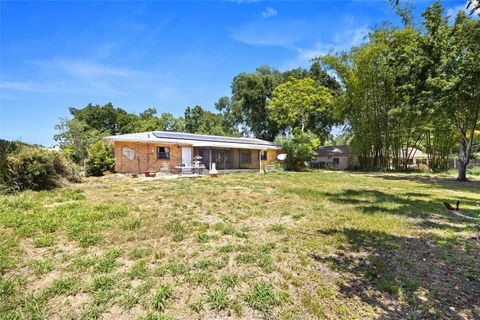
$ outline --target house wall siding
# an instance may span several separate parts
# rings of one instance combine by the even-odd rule
[[[187,145],[160,143],[130,142],[116,142],[115,144],[115,171],[123,173],[141,173],[147,171],[154,171],[158,172],[161,168],[168,167],[169,170],[173,170],[175,166],[181,164],[181,147],[191,147],[193,146]],[[170,159],[166,160],[157,160],[156,152],[157,147],[170,147]],[[125,146],[135,151],[135,157],[131,160],[126,157],[122,151]]]
[[[168,168],[169,171],[173,171],[177,165],[180,165],[182,161],[182,147],[191,147],[192,149],[192,156],[194,156],[193,146],[178,144],[135,142],[126,142],[116,141],[114,145],[115,147],[115,171],[122,173],[142,173],[146,171],[153,171],[158,172],[163,168]],[[236,167],[240,163],[240,168],[245,169],[259,169],[259,157],[258,150],[248,150],[251,154],[251,163],[246,164],[240,162],[240,152],[246,149],[232,149],[233,162]],[[156,155],[157,147],[170,147],[170,159],[166,160],[157,160]],[[270,149],[267,152],[267,160],[262,160],[262,168],[271,163],[276,162],[276,157],[279,152],[278,150]],[[135,151],[135,157],[131,160],[126,157],[123,153],[123,147],[127,147]]]
[[[325,162],[327,165],[329,167],[337,169],[347,169],[349,164],[348,163],[349,157],[346,155],[332,155],[330,156],[320,156],[315,158],[313,162],[317,163],[321,162]],[[339,160],[339,164],[335,165],[334,163],[333,165],[333,158],[338,158]]]

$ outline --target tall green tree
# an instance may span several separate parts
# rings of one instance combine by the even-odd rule
[[[85,107],[80,109],[74,108],[68,108],[73,118],[86,123],[93,129],[95,129],[101,132],[106,132],[110,134],[121,134],[133,132],[135,127],[135,124],[138,118],[135,114],[129,113],[123,109],[114,107],[111,103],[108,103],[104,106],[89,104]]]
[[[267,105],[272,97],[273,91],[277,85],[283,82],[283,78],[282,73],[267,66],[262,66],[252,73],[241,73],[234,78],[232,84],[231,110],[235,124],[241,127],[244,134],[250,134],[255,137],[272,141],[277,135],[279,130],[275,122],[270,119]]]
[[[234,116],[232,112],[231,101],[229,97],[225,96],[223,96],[215,103],[215,107],[220,113],[223,117],[223,126],[224,132],[228,133],[231,135],[239,135],[237,128],[237,127]]]
[[[331,128],[332,123],[327,124],[324,128],[310,128],[313,119],[316,115],[316,121],[323,114],[330,118],[329,113],[333,100],[332,91],[322,85],[316,85],[314,80],[308,77],[300,80],[290,76],[290,79],[276,87],[273,93],[273,97],[268,106],[270,112],[270,116],[277,124],[280,129],[284,131],[287,130],[291,132],[293,129],[298,128],[303,132],[307,130],[316,129],[316,133],[322,135],[325,139]]]
[[[135,132],[152,131],[184,131],[184,122],[182,117],[176,118],[170,113],[162,113],[158,117],[156,108],[149,108],[144,111],[138,115],[138,119],[135,125]]]
[[[445,121],[452,121],[459,135],[459,153],[458,158],[459,164],[458,181],[467,181],[466,172],[473,151],[477,146],[475,139],[475,132],[479,125],[480,113],[480,20],[467,17],[464,12],[459,12],[453,25],[448,25],[443,15],[443,10],[437,1],[424,13],[427,32],[426,36],[429,41],[439,43],[436,53],[439,57],[440,63],[432,66],[432,71],[428,79],[428,83],[435,99],[435,107],[446,116]]]
[[[64,118],[54,127],[58,132],[54,137],[54,139],[69,158],[73,160],[74,162],[82,164],[82,161],[88,158],[88,148],[90,145],[99,141],[105,136],[111,134],[108,132],[100,131],[92,127],[86,122],[75,118],[73,119],[68,119]]]
[[[185,127],[185,131],[191,133],[221,135],[231,136],[236,134],[235,128],[231,127],[230,128],[226,127],[225,123],[225,119],[222,114],[217,114],[207,110],[204,110],[201,106],[197,106],[193,107],[194,108],[186,107],[184,115]]]

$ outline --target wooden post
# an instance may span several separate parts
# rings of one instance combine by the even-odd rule
[[[262,171],[261,156],[261,150],[258,151],[259,159],[259,172],[261,175]]]
[[[150,171],[149,162],[149,155],[150,151],[149,147],[149,143],[147,141],[147,171]]]
[[[210,147],[209,149],[209,169],[213,168],[212,167],[212,151]]]

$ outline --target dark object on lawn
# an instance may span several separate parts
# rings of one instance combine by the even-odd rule
[[[453,208],[449,203],[445,202],[443,202],[444,206],[452,213],[457,216],[467,219],[473,220],[477,220],[477,218],[468,216],[463,214],[459,209],[459,207],[460,201],[457,201],[456,206],[456,208]]]
[[[156,176],[156,172],[152,172],[146,171],[145,173],[145,177],[154,177]]]
[[[452,207],[449,203],[445,202],[443,202],[444,206],[449,210],[455,211],[459,211],[459,207],[460,201],[457,201],[456,204],[456,208]]]
[[[131,174],[132,178],[138,178],[139,177],[138,173],[133,173]]]

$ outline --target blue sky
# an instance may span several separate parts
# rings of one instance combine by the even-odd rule
[[[312,57],[333,50],[340,50],[361,43],[368,31],[383,21],[399,22],[387,0],[365,1],[310,1],[274,2],[245,0],[241,1],[128,2],[124,1],[81,2],[53,1],[0,1],[0,137],[6,139],[19,139],[48,146],[53,144],[54,126],[61,117],[68,117],[68,107],[83,107],[89,103],[102,104],[110,102],[129,111],[138,113],[149,107],[155,107],[160,112],[169,112],[177,116],[182,115],[185,107],[197,105],[213,110],[213,104],[220,96],[229,95],[232,78],[240,72],[251,72],[258,66],[266,64],[282,70],[299,67],[307,67]],[[452,13],[461,9],[465,1],[443,1],[444,6]],[[432,1],[415,1],[418,14]]]

